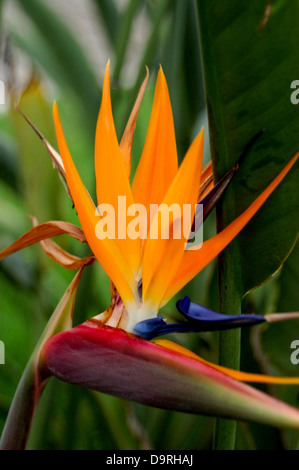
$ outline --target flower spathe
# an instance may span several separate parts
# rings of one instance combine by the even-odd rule
[[[83,324],[54,336],[48,340],[43,349],[43,361],[45,365],[45,372],[67,382],[148,405],[173,410],[257,421],[276,426],[299,428],[299,411],[280,401],[241,382],[246,381],[264,382],[264,376],[242,373],[215,366],[176,344],[165,340],[149,341],[118,328],[112,328],[92,319]],[[298,384],[299,378],[282,379],[280,383]],[[268,377],[268,382],[279,383],[276,377]]]
[[[66,174],[67,183],[89,246],[115,286],[126,308],[127,316],[120,326],[128,331],[133,331],[136,324],[142,321],[156,317],[160,307],[164,305],[187,283],[219,254],[242,229],[257,211],[284,177],[298,158],[298,153],[267,188],[243,213],[221,232],[203,243],[199,250],[186,249],[187,237],[165,239],[148,237],[144,240],[137,238],[97,238],[95,228],[99,218],[95,206],[74,165],[64,135],[56,102],[53,108],[54,119],[58,143]],[[184,205],[189,204],[193,211],[191,215],[193,217],[201,186],[203,149],[203,130],[196,136],[179,167],[178,162],[172,113],[166,80],[161,67],[158,73],[152,110],[147,134],[141,157],[131,186],[130,187],[128,166],[117,140],[111,105],[109,72],[110,66],[109,61],[105,72],[101,105],[96,128],[95,149],[95,167],[98,204],[105,203],[112,205],[117,212],[118,196],[125,196],[128,205],[141,204],[148,209],[151,204],[157,204],[158,208],[155,217],[159,217],[162,204],[169,206],[176,204],[182,209]],[[150,221],[146,220],[141,230],[150,232]]]

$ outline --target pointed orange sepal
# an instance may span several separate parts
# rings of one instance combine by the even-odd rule
[[[115,216],[115,224],[113,237],[127,263],[133,271],[135,277],[140,267],[140,242],[139,238],[133,239],[127,236],[127,224],[126,215],[128,207],[133,207],[134,203],[126,168],[122,154],[120,150],[116,134],[112,112],[110,90],[110,63],[108,62],[105,73],[104,79],[101,105],[97,123],[95,143],[95,168],[97,184],[97,199],[99,205],[104,204],[114,208]]]
[[[91,249],[104,269],[115,284],[124,301],[133,301],[134,297],[134,292],[135,280],[129,265],[124,258],[114,239],[105,238],[102,240],[97,237],[96,232],[96,226],[99,221],[99,217],[96,213],[96,208],[76,169],[67,146],[62,127],[57,106],[55,102],[53,109],[53,113],[56,132],[59,147],[65,170],[68,185],[86,238]]]
[[[173,119],[171,105],[166,80],[161,67],[158,74],[149,126],[143,150],[135,175],[132,186],[135,203],[143,204],[148,210],[149,204],[158,204],[162,203],[166,193],[178,170],[177,152]]]
[[[143,297],[144,301],[153,302],[159,307],[173,275],[172,273],[176,271],[184,254],[185,246],[190,234],[196,206],[200,184],[200,170],[202,164],[204,133],[203,128],[191,145],[167,193],[154,218],[145,247],[143,262]],[[169,231],[169,237],[164,239],[160,236],[154,239],[154,232],[158,225],[161,230],[161,234],[166,229],[172,228],[174,232],[178,231],[179,233],[173,236]],[[167,218],[167,214],[171,215],[169,210],[174,206],[178,211],[178,215],[173,215],[173,221],[168,226],[164,226],[171,217]],[[186,216],[186,207],[190,209],[190,213]],[[166,207],[166,217],[163,211]],[[162,221],[164,216],[166,220],[166,222]],[[188,227],[188,220],[191,225]]]
[[[212,261],[238,234],[252,218],[284,178],[296,162],[299,155],[298,151],[273,181],[269,185],[242,214],[238,217],[219,233],[210,239],[204,242],[198,250],[194,249],[185,251],[181,264],[176,273],[173,279],[165,297],[164,304],[171,298],[194,277]]]

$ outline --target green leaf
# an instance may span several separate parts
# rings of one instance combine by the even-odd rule
[[[51,58],[50,64],[47,66],[47,60],[44,60],[43,65],[51,77],[55,80],[61,80],[62,77],[57,77],[57,72],[63,76],[66,87],[71,89],[80,100],[82,107],[82,111],[86,113],[87,122],[93,122],[97,114],[98,94],[98,86],[93,72],[82,50],[77,41],[62,21],[56,16],[54,12],[43,3],[37,0],[29,0],[25,2],[19,0],[18,2],[31,20],[35,28],[38,32],[43,44],[45,43],[47,47],[47,56]],[[30,41],[31,31],[30,27],[26,34],[18,35],[17,31],[14,32],[23,42],[25,37],[27,38],[26,44],[31,44],[31,51],[38,50],[39,43],[36,45],[36,37]],[[38,58],[43,61],[43,54],[39,54]],[[58,69],[53,67],[53,64],[57,64]]]
[[[248,3],[231,0],[224,2],[213,0],[197,0],[206,91],[206,98],[209,120],[211,150],[216,180],[233,167],[252,138],[265,128],[264,133],[246,155],[237,174],[217,210],[218,230],[226,226],[247,208],[298,150],[298,131],[299,117],[298,110],[290,99],[294,71],[298,69],[298,43],[299,3],[281,0],[270,2],[252,1]],[[299,223],[298,214],[299,200],[297,164],[249,224],[219,257],[219,291],[220,311],[239,314],[241,306],[241,300],[248,292],[268,279],[277,271],[291,250],[298,235]],[[220,364],[238,369],[240,353],[240,337],[238,332],[229,331],[220,333]],[[217,449],[234,447],[235,424],[223,422],[217,422],[215,445]]]
[[[266,130],[246,156],[219,209],[218,216],[219,228],[225,226],[245,209],[249,204],[274,177],[299,148],[298,130],[299,120],[299,109],[291,103],[290,96],[293,91],[290,87],[298,70],[299,56],[298,42],[299,38],[299,2],[278,1],[269,3],[253,0],[248,4],[233,0],[223,2],[213,1],[198,1],[198,7],[201,30],[203,56],[213,162],[217,179],[235,164],[248,142],[261,130]],[[298,213],[299,204],[298,163],[264,206],[229,248],[231,282],[241,298],[249,291],[269,278],[280,266],[291,250],[298,235],[299,224]]]
[[[101,17],[105,26],[111,42],[115,46],[116,38],[119,26],[120,16],[113,0],[92,0],[98,9],[101,15]]]
[[[116,62],[113,73],[113,77],[116,81],[119,79],[126,54],[127,48],[132,30],[132,24],[136,17],[144,1],[136,0],[130,0],[122,17],[119,25],[119,29],[116,40]]]
[[[164,42],[163,34],[166,20],[168,20],[171,0],[161,0],[154,10],[150,32],[139,63],[140,64],[138,74],[134,84],[130,91],[129,96],[127,99],[127,110],[124,114],[123,122],[121,124],[119,128],[123,130],[129,116],[139,90],[141,84],[145,74],[145,65],[147,65],[151,71],[152,67],[157,64],[156,59],[157,50]],[[163,39],[159,39],[161,35]]]

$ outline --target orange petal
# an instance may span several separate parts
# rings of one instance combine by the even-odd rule
[[[123,157],[120,150],[116,134],[112,113],[110,91],[110,63],[108,62],[105,73],[103,86],[102,101],[97,123],[95,145],[95,168],[97,184],[97,194],[98,204],[108,204],[114,207],[115,213],[115,236],[116,242],[126,261],[135,274],[140,266],[140,242],[139,238],[133,239],[127,236],[127,232],[126,209],[118,209],[119,197],[126,203],[126,208],[133,205],[134,203],[126,168]]]
[[[164,301],[166,302],[171,298],[218,255],[238,234],[246,225],[260,208],[286,175],[298,159],[299,151],[263,192],[255,200],[245,211],[218,234],[203,243],[200,249],[196,250],[189,250],[185,251],[182,261],[175,275],[169,288]]]
[[[100,219],[96,214],[96,208],[88,192],[83,184],[81,179],[73,162],[65,140],[57,106],[55,102],[53,109],[54,121],[58,143],[65,170],[68,185],[84,232],[89,245],[91,249],[106,272],[113,281],[124,301],[133,301],[135,281],[132,271],[123,256],[114,239],[105,238],[101,241],[96,235],[96,226]]]
[[[154,98],[150,120],[144,147],[138,167],[133,181],[132,188],[135,202],[142,204],[148,209],[150,204],[160,204],[163,200],[169,187],[177,172],[178,166],[174,126],[171,105],[166,80],[161,67],[160,68],[157,79]],[[148,222],[147,228],[149,228],[149,217]]]
[[[299,377],[279,377],[252,373],[248,373],[231,369],[221,366],[212,363],[203,359],[199,356],[191,351],[171,341],[167,340],[155,340],[154,342],[159,345],[188,357],[195,359],[202,363],[222,372],[228,376],[242,382],[267,383],[272,384],[299,385]]]
[[[159,306],[161,302],[175,271],[176,271],[184,254],[186,241],[188,240],[192,224],[199,191],[201,170],[203,151],[203,129],[194,140],[187,153],[181,165],[177,174],[156,214],[151,227],[148,238],[146,241],[143,262],[143,291],[144,301]],[[177,239],[170,237],[167,240],[162,238],[160,232],[157,239],[152,237],[155,225],[163,211],[161,207],[171,208],[172,204],[176,204],[179,210],[178,214],[180,218],[176,220],[180,227],[180,237]],[[190,225],[189,229],[185,234],[183,229],[187,222],[184,213],[184,205],[187,205],[191,208],[189,221]],[[170,228],[161,222],[159,225],[161,229]]]

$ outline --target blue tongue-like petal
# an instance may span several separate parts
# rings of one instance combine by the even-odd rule
[[[214,311],[195,303],[191,302],[188,296],[178,300],[176,305],[179,312],[185,317],[185,321],[168,324],[160,317],[142,321],[136,324],[134,329],[134,333],[147,339],[151,339],[155,337],[175,332],[193,332],[208,331],[230,329],[246,326],[250,326],[267,321],[263,315],[252,314],[230,315],[218,313]]]

